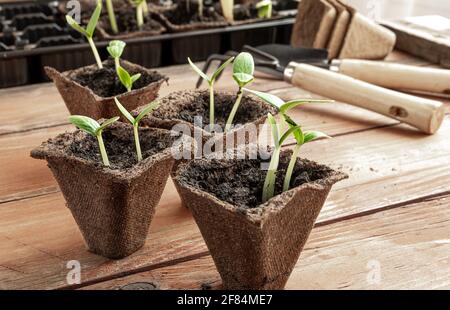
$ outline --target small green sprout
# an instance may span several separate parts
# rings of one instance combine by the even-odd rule
[[[262,0],[256,4],[256,8],[258,13],[258,17],[261,18],[271,18],[272,16],[272,1],[270,0]]]
[[[148,13],[148,6],[146,0],[132,0],[132,1],[136,7],[136,17],[138,29],[142,29],[142,28],[144,24],[144,15],[147,15]]]
[[[214,83],[216,79],[223,70],[233,61],[234,57],[232,57],[225,61],[212,75],[210,79],[205,73],[204,73],[192,62],[190,58],[188,58],[188,61],[190,65],[196,73],[200,75],[208,84],[209,85],[210,99],[210,106],[209,110],[210,114],[210,131],[213,131],[214,125]]]
[[[117,21],[116,20],[113,4],[112,0],[106,0],[106,5],[110,23],[113,33],[116,34],[118,33]]]
[[[91,118],[84,116],[76,115],[72,115],[74,116],[69,117],[69,121],[73,124],[80,129],[97,138],[100,151],[103,163],[106,166],[110,166],[110,165],[104,144],[102,136],[102,131],[107,127],[118,120],[119,120],[119,117],[115,117],[104,121],[101,125],[95,120]]]
[[[295,128],[292,133],[296,141],[296,145],[295,146],[286,172],[284,181],[283,186],[283,192],[289,190],[293,171],[301,146],[307,143],[311,142],[320,138],[331,138],[327,135],[319,131],[309,131],[303,132],[300,126],[295,123],[288,115],[282,114],[284,119],[288,124],[290,128]]]
[[[137,157],[138,161],[141,161],[143,159],[140,146],[138,126],[141,119],[156,108],[158,107],[159,103],[155,101],[151,103],[143,109],[141,113],[135,118],[134,118],[118,100],[117,98],[114,98],[117,106],[120,111],[123,115],[133,126],[133,127]]]
[[[268,116],[268,120],[271,127],[272,134],[274,142],[274,149],[271,158],[263,187],[262,200],[263,204],[265,202],[274,196],[275,186],[276,173],[278,169],[279,161],[280,154],[282,145],[285,141],[292,133],[300,128],[299,126],[289,128],[280,138],[279,134],[278,125],[273,115],[269,113]]]
[[[136,74],[131,76],[124,68],[119,65],[119,67],[117,67],[117,73],[120,80],[123,85],[127,90],[127,91],[131,91],[133,85],[141,76],[140,72]]]
[[[99,18],[101,13],[102,7],[102,2],[99,0],[95,9],[85,29],[81,26],[70,16],[66,14],[66,21],[72,28],[80,33],[85,36],[92,50],[98,66],[99,68],[103,68],[102,62],[97,49],[93,40],[93,35]]]
[[[233,65],[233,79],[235,80],[239,87],[236,100],[229,115],[226,123],[225,132],[226,132],[231,128],[234,118],[239,106],[242,99],[243,93],[243,88],[254,80],[254,62],[253,58],[251,54],[246,52],[241,52],[235,59]]]
[[[117,72],[118,72],[120,65],[120,58],[126,45],[126,43],[122,41],[118,40],[113,40],[109,42],[109,46],[106,48],[108,52],[113,58],[115,62],[116,73]]]
[[[257,96],[277,109],[280,113],[284,122],[288,124],[289,129],[283,134],[284,139],[278,139],[278,128],[275,120],[271,114],[268,119],[272,129],[272,133],[274,137],[275,147],[271,160],[271,164],[267,174],[263,191],[263,203],[272,197],[273,197],[275,181],[275,175],[279,160],[279,149],[284,141],[288,136],[293,135],[296,141],[296,144],[287,169],[283,185],[283,192],[289,189],[293,170],[298,156],[299,151],[302,145],[320,138],[330,137],[323,133],[318,131],[311,131],[303,132],[300,126],[293,121],[286,112],[297,106],[307,103],[328,103],[333,101],[327,100],[301,99],[286,102],[280,98],[274,95],[253,90],[245,89],[247,91]],[[271,172],[271,168],[276,170]]]

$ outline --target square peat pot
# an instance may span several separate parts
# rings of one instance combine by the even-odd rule
[[[222,133],[228,116],[236,99],[236,93],[221,91],[215,91],[214,97],[215,115],[215,124],[222,128],[222,132],[212,133],[206,130],[205,126],[209,125],[209,101],[210,95],[208,90],[186,90],[174,92],[159,100],[160,104],[158,108],[141,120],[141,126],[162,128],[164,129],[178,131],[183,134],[190,136],[195,144],[195,148],[190,147],[195,153],[191,154],[191,159],[195,156],[204,156],[206,151],[210,149],[215,152],[216,141],[221,140],[223,149],[230,146],[229,141],[231,141],[231,148],[237,147],[242,144],[256,143],[260,130],[266,119],[269,112],[274,115],[278,112],[274,108],[256,96],[248,95],[244,95],[234,118],[234,123],[236,126],[226,133]],[[176,161],[173,171],[175,171],[177,167],[185,158]],[[132,114],[138,115],[142,107],[135,110]],[[204,146],[208,143],[208,147]]]
[[[45,159],[59,185],[67,204],[85,240],[90,251],[109,258],[118,259],[129,255],[141,248],[145,242],[149,227],[174,162],[170,149],[175,138],[165,129],[139,128],[143,160],[137,163],[132,127],[119,122],[104,130],[103,137],[111,165],[107,167],[102,164],[96,139],[80,130],[74,132],[61,134],[45,142],[39,147],[31,151],[31,157],[38,159]]]
[[[187,206],[191,211],[211,254],[222,280],[224,289],[283,289],[296,263],[333,184],[347,177],[345,174],[307,160],[298,159],[294,171],[290,190],[281,193],[284,174],[292,151],[283,151],[281,155],[275,196],[266,202],[261,204],[261,193],[266,172],[261,167],[262,159],[226,160],[194,160],[180,165],[174,178],[175,184]]]
[[[133,89],[128,93],[118,78],[114,68],[114,62],[110,59],[103,62],[104,68],[99,70],[96,64],[68,71],[62,73],[51,67],[45,67],[46,74],[53,80],[65,103],[69,111],[73,115],[83,115],[88,116],[94,119],[109,118],[121,115],[114,101],[114,96],[118,99],[126,109],[130,111],[142,105],[146,105],[157,98],[160,87],[168,78],[157,72],[129,62],[121,59],[121,66],[125,68],[131,74],[141,73],[141,78],[136,81]]]

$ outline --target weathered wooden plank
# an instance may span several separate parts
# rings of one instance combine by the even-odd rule
[[[83,270],[83,280],[88,281],[99,281],[118,274],[147,268],[191,255],[198,255],[206,250],[195,224],[187,211],[180,207],[179,198],[170,182],[165,190],[146,244],[144,248],[128,258],[118,261],[110,261],[89,253],[85,251],[81,237],[68,211],[64,207],[64,202],[60,193],[0,204],[0,235],[3,240],[0,253],[0,263],[4,269],[0,274],[0,283],[7,287],[16,288],[54,288],[66,286],[65,277],[67,272],[65,262],[72,259],[80,260]],[[350,174],[350,178],[336,185],[319,217],[319,224],[329,223],[344,218],[372,212],[398,204],[403,204],[421,197],[450,191],[450,166],[448,159],[450,148],[449,138],[450,123],[448,116],[442,131],[432,136],[413,134],[407,129],[400,126],[379,129],[337,137],[333,139],[315,142],[304,147],[302,156],[342,169]],[[53,180],[44,162],[33,160],[38,167],[34,172],[44,185]],[[43,267],[39,261],[53,262]],[[60,264],[55,263],[55,256],[60,258]]]
[[[449,228],[450,224],[450,195],[439,199],[427,201],[352,219],[314,229],[287,284],[285,289],[450,289],[450,250]],[[210,255],[185,262],[87,286],[82,289],[117,289],[127,284],[139,282],[151,282],[163,289],[182,289],[221,288],[221,281]]]

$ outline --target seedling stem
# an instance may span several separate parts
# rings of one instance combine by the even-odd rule
[[[97,49],[93,40],[91,37],[88,37],[87,39],[94,55],[94,57],[96,61],[99,68],[102,69],[103,67],[103,65]]]
[[[112,0],[106,0],[106,5],[110,22],[111,28],[114,34],[117,34],[118,32],[117,22],[116,19],[113,5]]]
[[[226,123],[225,132],[228,132],[232,125],[234,118],[239,106],[243,96],[243,90],[240,86],[238,93],[237,94],[237,98],[230,113]]]
[[[103,163],[106,166],[110,166],[109,160],[107,155],[103,140],[101,132],[96,136],[97,138],[101,155]]]

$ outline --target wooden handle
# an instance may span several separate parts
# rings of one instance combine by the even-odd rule
[[[287,69],[287,78],[294,85],[335,100],[347,103],[367,109],[390,117],[411,125],[426,133],[432,134],[437,131],[441,124],[444,116],[444,107],[442,102],[422,98],[394,91],[361,81],[345,75],[305,64],[290,63]],[[288,73],[292,67],[291,77]]]
[[[397,89],[413,90],[420,91],[446,94],[450,94],[450,70],[430,68],[426,68],[408,65],[373,61],[344,59],[335,62],[339,67],[339,72],[344,74],[366,82],[388,88]]]

